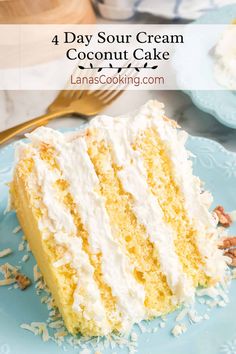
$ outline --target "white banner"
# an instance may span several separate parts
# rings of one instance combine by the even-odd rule
[[[0,25],[0,90],[50,90],[73,89],[101,89],[118,90],[122,89],[141,90],[177,90],[222,90],[227,89],[236,90],[236,25],[120,25]]]

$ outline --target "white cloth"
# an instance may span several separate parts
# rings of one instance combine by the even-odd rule
[[[202,15],[206,11],[215,9],[222,6],[233,3],[236,3],[236,0],[101,0],[94,0],[94,2],[103,17],[116,20],[122,19],[126,19],[133,16],[135,12],[147,12],[154,15],[171,19],[176,19],[180,18],[185,19],[192,20],[196,19]]]

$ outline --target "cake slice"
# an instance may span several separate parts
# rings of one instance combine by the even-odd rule
[[[226,267],[225,259],[217,246],[218,235],[215,220],[208,209],[211,203],[210,193],[202,192],[200,180],[192,174],[192,165],[184,145],[188,134],[178,129],[175,122],[165,117],[162,103],[150,101],[135,114],[114,118],[103,116],[96,117],[87,125],[77,132],[64,134],[49,128],[42,127],[27,135],[30,142],[19,144],[17,161],[11,186],[11,197],[20,222],[40,269],[62,315],[66,326],[73,335],[79,332],[85,335],[106,335],[115,330],[122,332],[129,331],[134,323],[169,313],[182,304],[193,303],[196,286],[211,286],[224,279]]]

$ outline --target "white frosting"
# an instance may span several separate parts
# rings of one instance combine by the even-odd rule
[[[173,231],[170,227],[163,222],[163,213],[161,208],[156,199],[149,189],[147,182],[146,172],[139,153],[133,150],[131,145],[137,136],[137,131],[146,125],[146,116],[138,116],[138,119],[112,119],[109,117],[104,116],[92,121],[92,126],[100,129],[104,137],[112,148],[113,156],[117,165],[123,168],[117,172],[124,189],[133,196],[134,200],[133,210],[137,217],[140,223],[144,225],[151,241],[157,247],[162,272],[166,275],[167,281],[174,295],[173,300],[176,303],[191,301],[193,298],[195,290],[190,279],[189,280],[184,272],[180,261],[175,251]]]
[[[229,25],[226,30],[217,44],[215,48],[215,64],[214,71],[215,77],[219,84],[231,90],[236,90],[236,24],[234,25]]]
[[[35,183],[40,187],[42,195],[41,195],[44,207],[40,206],[43,214],[39,224],[40,229],[47,237],[49,233],[53,234],[57,244],[66,247],[67,251],[61,259],[54,263],[54,267],[59,267],[64,264],[70,263],[72,268],[76,269],[77,274],[74,280],[77,284],[74,294],[74,302],[73,309],[78,312],[83,312],[83,315],[86,319],[95,321],[98,327],[102,328],[104,333],[109,333],[110,331],[107,321],[104,307],[101,298],[99,289],[94,279],[94,269],[89,260],[87,253],[83,251],[81,238],[77,236],[77,231],[70,213],[60,201],[56,190],[53,186],[56,181],[61,177],[57,170],[50,170],[47,163],[40,159],[37,150],[31,147],[34,160],[35,171],[37,176],[37,181],[32,181],[29,183]],[[81,296],[81,289],[85,292],[85,296]]]
[[[133,324],[145,318],[145,305],[144,307],[145,293],[143,287],[136,281],[133,275],[133,268],[129,262],[127,257],[120,248],[119,244],[113,239],[108,215],[105,206],[104,198],[95,191],[99,186],[99,180],[96,174],[92,163],[87,152],[87,146],[84,138],[80,136],[77,140],[66,141],[65,136],[62,134],[47,130],[43,131],[42,129],[29,136],[35,142],[39,139],[48,142],[54,146],[56,150],[56,158],[63,176],[69,183],[69,189],[77,206],[82,221],[89,235],[88,240],[92,253],[102,252],[101,258],[103,277],[106,283],[110,286],[112,293],[117,298],[117,307],[121,315],[123,329],[126,330]],[[74,309],[77,305],[75,300]]]

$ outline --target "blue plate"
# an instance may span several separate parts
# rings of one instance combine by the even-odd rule
[[[214,66],[213,59],[209,54],[209,52],[216,44],[216,38],[219,37],[218,34],[209,32],[205,41],[199,41],[197,46],[191,48],[192,50],[184,53],[180,50],[177,49],[174,61],[174,67],[176,68],[177,76],[177,82],[179,82],[181,88],[181,82],[185,81],[185,87],[189,79],[193,75],[199,75],[199,70],[188,72],[183,66],[184,63],[183,56],[188,57],[190,61],[195,54],[195,50],[198,51],[201,65],[201,75],[204,80],[206,80],[211,87],[214,87],[218,90],[199,90],[183,91],[190,96],[194,104],[200,109],[213,115],[218,121],[227,126],[236,129],[236,92],[228,90],[221,90],[213,75],[213,70],[210,69]],[[190,24],[230,24],[236,17],[236,4],[232,4],[218,9],[214,11],[209,11],[199,19]]]
[[[138,347],[137,352],[141,354],[196,354],[236,354],[236,322],[234,316],[236,312],[236,282],[232,282],[229,293],[230,304],[223,308],[213,308],[209,313],[210,318],[194,325],[190,325],[187,319],[183,320],[188,328],[187,332],[176,338],[171,335],[171,330],[175,325],[176,312],[167,317],[165,328],[160,328],[160,318],[143,324],[144,332],[138,326],[134,330],[138,335]],[[59,347],[53,341],[43,342],[41,338],[19,327],[21,323],[29,323],[34,321],[45,322],[48,316],[48,311],[45,305],[41,304],[39,296],[35,294],[35,289],[32,285],[25,291],[0,287],[0,353],[11,354],[48,354],[77,353],[89,354],[90,352],[82,351],[73,348],[66,344]],[[195,156],[194,161],[194,171],[205,183],[206,188],[212,192],[214,197],[214,205],[221,204],[228,210],[236,209],[236,197],[235,193],[236,181],[236,154],[227,151],[219,144],[204,138],[189,137],[188,147]],[[14,154],[14,146],[10,145],[0,150],[0,249],[11,248],[14,253],[0,260],[0,264],[7,262],[17,265],[25,252],[17,251],[22,235],[21,231],[16,234],[11,233],[18,224],[15,212],[3,214],[7,204],[8,190],[6,183],[11,180]],[[32,279],[32,267],[36,262],[31,254],[29,262],[21,263],[22,271]],[[115,347],[114,349],[108,348],[101,350],[103,354],[114,353],[119,354],[128,352],[126,348]],[[197,308],[199,312],[207,311],[207,306],[198,304]],[[236,228],[231,227],[230,233],[236,232]]]

